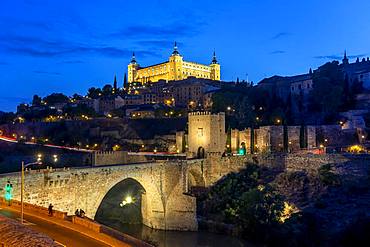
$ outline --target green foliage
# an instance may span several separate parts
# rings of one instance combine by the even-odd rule
[[[69,98],[65,95],[61,93],[53,93],[47,96],[43,99],[47,104],[52,105],[58,103],[67,103],[69,102]]]
[[[323,184],[329,186],[333,186],[340,185],[340,181],[339,176],[334,173],[333,173],[331,164],[325,164],[321,166],[318,171],[320,180]]]
[[[327,63],[319,68],[313,75],[313,89],[310,94],[310,107],[311,111],[322,113],[323,116],[327,123],[335,121],[335,117],[339,111],[345,111],[353,107],[355,103],[355,95],[359,93],[363,90],[362,83],[356,80],[351,83],[348,78],[348,76],[344,76],[338,62],[336,61]]]
[[[267,92],[257,87],[251,87],[248,83],[248,86],[242,83],[231,86],[226,86],[217,92],[212,97],[213,102],[212,111],[217,112],[226,112],[228,117],[227,121],[232,128],[242,128],[263,125],[270,125],[275,123],[276,119],[280,119],[285,120],[288,124],[291,109],[289,99],[287,104],[285,103],[275,95],[271,95]],[[231,110],[227,110],[229,106]]]
[[[83,104],[80,104],[76,106],[72,106],[68,105],[63,109],[65,114],[66,114],[70,117],[74,118],[76,117],[80,117],[83,115],[90,117],[96,116],[97,115],[94,109]]]
[[[43,119],[51,115],[55,115],[57,114],[57,110],[56,109],[44,108],[45,109],[35,110],[30,110],[24,113],[23,116],[26,120],[38,121]]]
[[[243,233],[248,235],[255,236],[256,230],[266,227],[272,226],[279,223],[279,218],[281,215],[284,208],[284,204],[281,196],[270,186],[259,186],[258,188],[254,188],[248,191],[243,193],[240,199],[240,211],[237,220],[238,224],[242,229]]]
[[[258,167],[253,164],[249,164],[246,168],[238,173],[230,173],[216,184],[213,186],[207,197],[205,201],[206,212],[212,213],[216,213],[221,212],[224,216],[226,221],[231,222],[235,222],[235,217],[239,212],[239,202],[241,194],[257,186],[257,181],[260,176],[260,172]]]
[[[252,164],[248,164],[246,168],[238,173],[230,173],[212,187],[204,201],[204,212],[206,217],[210,217],[215,219],[219,222],[233,224],[245,238],[253,239],[264,242],[269,236],[274,229],[281,226],[280,218],[284,209],[284,202],[282,197],[269,185],[263,185],[260,183],[262,171],[257,165]]]

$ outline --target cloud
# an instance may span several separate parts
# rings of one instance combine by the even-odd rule
[[[270,53],[270,54],[275,55],[279,54],[283,54],[287,52],[286,51],[280,50],[276,50],[271,52]]]
[[[60,57],[66,55],[76,54],[81,55],[89,55],[94,54],[109,57],[119,57],[130,56],[133,51],[126,48],[120,48],[102,44],[92,45],[88,44],[71,42],[62,40],[51,41],[36,37],[12,35],[2,35],[0,38],[0,49],[8,53],[36,57]],[[139,50],[136,52],[142,56],[158,56],[156,52],[144,50]]]
[[[67,60],[59,62],[61,64],[81,64],[85,62],[81,60]]]
[[[115,38],[151,38],[164,39],[162,38],[171,39],[187,36],[196,34],[203,25],[204,27],[204,23],[198,22],[189,24],[177,23],[173,23],[169,25],[165,26],[143,25],[136,25],[127,27],[120,30],[116,32],[110,34],[109,36]]]
[[[162,48],[163,49],[165,47],[173,47],[174,45],[174,41],[166,40],[141,40],[143,41],[138,41],[135,43],[141,46],[148,47]],[[182,46],[182,44],[181,42],[177,42],[178,47],[179,46]]]
[[[55,75],[62,75],[58,72],[51,72],[40,70],[34,70],[33,73],[40,74]]]
[[[282,32],[278,33],[272,37],[271,36],[271,40],[275,40],[279,39],[289,36],[293,35],[291,34],[293,33],[285,32]]]
[[[342,54],[333,54],[329,55],[323,55],[315,56],[313,57],[317,59],[321,59],[338,60],[342,60],[344,55]],[[369,53],[363,53],[365,54],[351,55],[346,56],[350,59],[354,59],[364,57],[369,55]]]
[[[84,61],[80,60],[64,60],[66,61],[61,61],[58,63],[69,64],[73,64],[84,63]]]
[[[323,59],[338,60],[343,58],[343,57],[338,55],[332,54],[334,55],[326,55],[314,56],[314,58],[319,59]]]

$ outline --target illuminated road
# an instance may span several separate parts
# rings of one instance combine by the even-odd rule
[[[60,246],[75,247],[109,247],[109,246],[86,236],[75,231],[71,230],[49,222],[39,218],[27,215],[25,215],[25,221],[26,221],[25,225],[39,232],[46,234],[59,243],[63,245]],[[17,212],[13,211],[2,208],[0,208],[0,214],[6,217],[14,219],[19,219],[21,215]]]
[[[64,146],[61,146],[49,144],[42,144],[42,146],[54,148],[69,150],[75,151],[86,152],[93,152],[93,150],[84,149],[80,148],[76,148]],[[0,141],[3,141],[13,143],[18,143],[18,140],[15,138],[8,137],[0,135]],[[34,142],[25,142],[22,144],[31,145],[41,145]]]

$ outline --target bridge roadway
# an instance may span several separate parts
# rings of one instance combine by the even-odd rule
[[[62,246],[73,247],[87,247],[85,246],[94,247],[109,247],[110,245],[105,244],[101,242],[91,238],[81,233],[62,226],[58,224],[54,223],[50,220],[45,220],[43,217],[25,214],[25,225],[37,231],[45,234],[49,236]],[[20,213],[12,209],[2,207],[4,208],[0,208],[0,214],[6,217],[18,220],[20,220]]]
[[[194,197],[186,194],[186,178],[187,162],[175,161],[173,162],[160,162],[115,166],[86,167],[82,168],[37,170],[27,171],[25,174],[25,202],[40,206],[47,207],[49,203],[53,204],[55,210],[66,212],[70,215],[74,214],[76,208],[83,208],[88,217],[94,219],[98,209],[107,194],[110,193],[113,187],[118,186],[128,180],[140,184],[144,191],[142,195],[142,211],[143,223],[151,228],[170,230],[197,230],[196,211],[196,202]],[[20,201],[20,189],[21,185],[19,177],[19,173],[0,174],[0,185],[2,189],[9,180],[13,186],[13,199]]]

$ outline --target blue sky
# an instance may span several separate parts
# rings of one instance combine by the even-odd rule
[[[345,48],[351,56],[370,56],[370,16],[368,12],[370,8],[370,1],[366,0],[320,0],[297,1],[293,0],[239,0],[217,1],[208,0],[188,1],[147,0],[134,1],[112,0],[101,1],[95,0],[65,0],[61,1],[39,0],[0,0],[0,110],[13,112],[18,103],[30,101],[34,93],[44,96],[52,92],[60,92],[70,95],[76,92],[83,94],[91,86],[101,86],[112,81],[115,74],[121,83],[133,50],[140,65],[148,65],[166,60],[171,52],[174,40],[178,42],[179,49],[185,60],[210,63],[213,50],[215,49],[222,69],[222,80],[245,79],[247,73],[250,80],[257,82],[263,78],[275,75],[290,75],[304,73],[332,59],[340,59]]]

